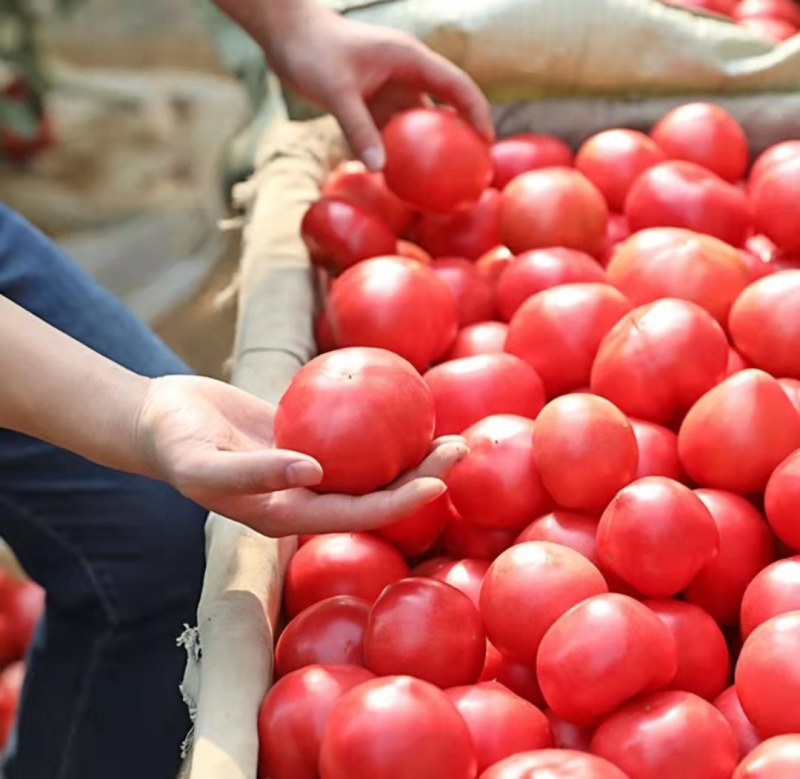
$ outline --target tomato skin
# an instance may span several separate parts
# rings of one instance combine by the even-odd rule
[[[735,349],[731,348],[729,354],[725,376],[728,377],[734,374],[752,367]],[[785,385],[781,385],[786,389]]]
[[[473,263],[459,257],[445,257],[433,261],[431,268],[438,277],[447,284],[457,299],[459,311],[458,321],[459,327],[490,320],[495,316],[495,299],[493,287],[488,279],[476,269]]]
[[[479,609],[479,600],[483,582],[490,565],[489,560],[463,559],[461,560],[445,562],[429,575],[433,578],[450,585],[466,595],[477,609]]]
[[[537,418],[533,444],[534,459],[544,486],[557,504],[566,508],[588,511],[598,511],[604,509],[613,496],[634,478],[638,462],[638,451],[633,429],[624,414],[607,400],[589,394],[574,394],[560,397],[550,402]]]
[[[683,299],[697,304],[710,313],[723,327],[727,326],[729,312],[735,300],[750,282],[750,275],[741,254],[734,248],[712,237],[674,227],[654,227],[635,234],[619,246],[607,268],[608,282],[616,287],[637,306],[665,298]]]
[[[367,493],[394,480],[398,475],[421,462],[431,446],[434,427],[434,401],[427,385],[408,362],[384,350],[365,348],[352,348],[330,352],[315,358],[297,372],[279,402],[274,421],[275,443],[277,447],[303,452],[317,459],[323,469],[323,479],[314,488],[317,492]],[[370,443],[379,440],[381,444],[378,450]]]
[[[558,246],[579,250],[597,257],[603,248],[608,218],[608,208],[602,194],[581,174],[569,168],[549,168],[524,173],[512,180],[502,192],[500,211],[500,234],[502,242],[513,252],[518,253],[526,250]]]
[[[727,720],[737,744],[739,761],[741,760],[761,743],[761,739],[751,722],[747,718],[742,708],[736,692],[736,687],[732,685],[722,692],[714,701],[714,705]]]
[[[554,397],[586,386],[589,382],[593,363],[602,340],[612,328],[631,308],[631,302],[622,294],[609,285],[600,283],[577,283],[563,285],[544,290],[527,299],[514,315],[510,323],[506,344],[506,351],[523,359],[534,368],[542,380],[548,397]]]
[[[323,354],[338,348],[330,329],[328,318],[325,311],[321,309],[315,320],[315,324],[314,331],[318,354]]]
[[[382,538],[390,542],[405,555],[411,557],[425,553],[434,545],[441,535],[447,523],[454,514],[448,495],[444,494],[425,504],[409,515],[395,522],[376,529],[375,533]]]
[[[583,752],[589,752],[591,739],[593,732],[592,728],[578,726],[559,717],[551,710],[548,709],[544,712],[550,722],[556,747],[560,749],[568,749]]]
[[[332,334],[341,347],[374,347],[387,349],[405,358],[419,371],[423,371],[450,348],[458,330],[458,303],[450,288],[430,268],[412,260],[396,257],[382,257],[363,262],[345,272],[333,285],[325,306]]]
[[[790,0],[742,0],[734,11],[734,18],[738,20],[767,17],[782,20],[796,27],[800,27],[800,9]]]
[[[518,544],[530,541],[545,541],[560,544],[580,553],[596,566],[600,564],[596,546],[596,535],[599,516],[563,509],[557,509],[549,513],[538,517],[520,533],[515,542]]]
[[[670,161],[655,166],[644,172],[631,187],[626,200],[624,213],[634,233],[648,228],[659,227],[683,228],[713,236],[733,246],[742,246],[749,232],[753,217],[745,193],[704,168],[690,162]]]
[[[800,551],[800,529],[797,522],[797,507],[800,503],[800,452],[795,451],[782,462],[778,466],[772,474],[767,485],[765,493],[765,509],[768,522],[773,531],[781,541],[795,551]]]
[[[746,639],[759,625],[780,614],[800,610],[800,556],[777,560],[759,572],[750,582],[744,594],[741,605],[741,636]]]
[[[522,360],[510,354],[503,353],[463,358],[439,364],[425,373],[423,378],[432,392],[436,413],[435,436],[463,433],[466,429],[488,416],[498,414],[511,414],[534,419],[545,405],[544,387],[536,371]]]
[[[499,245],[479,257],[475,264],[478,270],[495,284],[504,271],[510,264],[514,260],[514,256],[506,246]]]
[[[734,773],[732,779],[795,779],[800,771],[800,735],[796,734],[772,737],[758,745],[740,764]]]
[[[626,414],[653,422],[669,424],[679,420],[694,403],[724,377],[729,355],[728,341],[723,329],[704,309],[687,301],[667,298],[636,308],[614,325],[600,344],[591,372],[591,388],[594,393],[608,399]]]
[[[398,240],[395,249],[395,254],[400,257],[417,261],[425,265],[432,265],[433,259],[430,254],[420,246],[410,241],[404,240]]]
[[[469,729],[444,692],[429,683],[410,677],[394,676],[369,681],[341,697],[333,707],[322,741],[320,760],[321,779],[434,779],[473,779],[476,775],[476,758]]]
[[[573,606],[587,598],[607,592],[608,588],[600,571],[584,556],[565,546],[548,542],[528,542],[515,545],[498,556],[486,574],[480,596],[480,609],[489,640],[500,652],[518,660],[530,662],[534,659],[542,638],[557,619]],[[538,598],[531,598],[531,592],[542,593]]]
[[[5,749],[15,722],[21,692],[25,673],[25,664],[21,661],[16,661],[4,668],[0,675],[0,750]]]
[[[501,322],[489,321],[487,322],[480,322],[464,327],[458,333],[449,353],[445,356],[445,360],[453,360],[461,358],[489,354],[498,354],[504,351],[509,326]]]
[[[787,395],[794,406],[800,413],[800,379],[785,378],[783,379],[779,379],[778,381],[784,391]]]
[[[367,600],[346,596],[334,596],[310,606],[291,620],[280,635],[275,648],[275,672],[280,677],[305,666],[321,664],[364,666],[362,645],[370,604]]]
[[[534,662],[523,662],[503,654],[487,640],[487,650],[485,663],[479,681],[484,682],[494,681],[504,686],[515,694],[539,708],[544,705],[544,700],[539,686]]]
[[[627,220],[623,214],[611,213],[609,217],[609,222],[607,228],[604,248],[599,258],[600,263],[604,268],[608,266],[616,251],[617,247],[629,238],[631,233]]]
[[[748,185],[751,190],[764,173],[768,169],[775,165],[781,164],[796,157],[800,157],[800,140],[789,140],[771,146],[761,153],[755,161],[751,169],[748,181]]]
[[[500,414],[485,417],[462,433],[470,450],[468,454],[452,468],[446,478],[450,497],[457,512],[466,521],[483,527],[510,530],[517,530],[550,507],[550,499],[540,480],[533,454],[534,421],[516,415]]]
[[[502,685],[495,682],[485,682],[475,685],[452,688],[446,691],[448,697],[465,720],[470,731],[475,748],[479,772],[516,753],[553,747],[553,738],[548,720],[538,708],[511,692]]]
[[[800,156],[796,156],[784,162],[774,164],[766,168],[753,185],[750,194],[755,228],[768,237],[780,248],[789,253],[800,253],[800,238],[797,234],[796,225],[800,209],[800,185],[797,180],[800,173]]]
[[[419,108],[396,114],[381,131],[386,152],[386,162],[383,173],[388,188],[402,200],[424,211],[445,213],[464,203],[476,201],[492,181],[493,167],[488,144],[475,130],[453,112],[441,109]]]
[[[653,693],[628,704],[608,717],[599,725],[592,739],[592,753],[603,757],[619,767],[634,779],[683,779],[690,776],[697,779],[729,779],[737,763],[737,747],[729,725],[721,713],[705,700],[688,692],[671,691]]]
[[[570,167],[574,164],[572,151],[566,143],[554,136],[542,134],[524,133],[505,138],[495,142],[490,149],[494,167],[494,177],[492,185],[501,190],[513,179],[522,173],[543,168],[560,167]]]
[[[762,371],[749,369],[733,375],[705,394],[688,412],[679,431],[679,452],[683,466],[689,476],[700,485],[743,494],[763,492],[772,472],[785,457],[800,446],[800,417],[778,382]]]
[[[729,492],[715,490],[697,489],[695,493],[709,511],[716,524],[720,540],[719,552],[716,558],[704,566],[688,586],[684,594],[687,601],[700,607],[722,625],[735,625],[738,621],[742,598],[749,583],[757,573],[774,559],[775,553],[774,541],[764,518],[754,506],[744,498]]]
[[[636,438],[639,457],[635,478],[639,479],[649,476],[663,476],[683,483],[686,478],[681,466],[678,454],[677,441],[677,435],[666,427],[650,422],[632,418],[629,420]]]
[[[800,732],[800,670],[797,660],[800,649],[800,611],[793,611],[776,616],[759,625],[745,640],[736,666],[735,679],[736,689],[744,711],[762,737],[767,738],[778,735]]]
[[[677,653],[674,640],[670,632],[653,612],[641,603],[628,596],[619,594],[606,594],[592,597],[579,603],[559,618],[546,633],[540,645],[537,657],[537,672],[542,691],[549,707],[560,717],[579,726],[589,726],[615,710],[626,701],[643,692],[663,687],[670,683],[677,670]]]
[[[372,603],[387,585],[408,576],[409,569],[401,554],[389,543],[366,533],[336,533],[317,536],[300,547],[289,562],[284,582],[284,602],[288,616],[293,617],[314,604],[336,595],[348,595],[360,598]]]
[[[560,246],[523,252],[504,270],[497,283],[497,304],[501,318],[505,321],[510,321],[522,304],[533,295],[546,289],[569,283],[592,282],[604,283],[605,279],[605,272],[595,259],[584,252],[561,247]]]
[[[753,17],[741,21],[740,25],[752,31],[759,36],[775,43],[778,43],[789,39],[795,36],[798,32],[798,28],[780,19],[776,19],[764,17]]]
[[[493,766],[482,774],[479,779],[579,779],[629,779],[626,775],[610,763],[593,755],[571,750],[549,749],[517,754]]]
[[[492,560],[512,545],[515,534],[513,530],[480,526],[465,520],[454,511],[455,516],[448,522],[443,538],[446,553],[454,558],[469,558],[485,560]]]
[[[258,762],[258,776],[273,779],[315,779],[319,776],[317,767],[323,732],[335,702],[348,691],[374,678],[366,669],[354,666],[325,666],[315,665],[296,670],[278,681],[268,692],[261,706],[258,717],[259,753]],[[287,749],[287,743],[291,743],[293,748]]]
[[[634,130],[620,128],[603,131],[587,139],[578,151],[575,163],[576,169],[588,178],[604,196],[611,210],[617,212],[622,212],[628,191],[638,176],[647,169],[666,160],[666,156],[659,146],[645,134]]]

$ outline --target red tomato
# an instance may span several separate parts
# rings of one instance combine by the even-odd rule
[[[741,633],[745,639],[760,625],[773,617],[783,613],[800,610],[800,556],[779,560],[766,567],[753,578],[745,591],[741,605]]]
[[[334,351],[315,358],[297,372],[278,404],[274,424],[275,443],[277,447],[306,453],[318,460],[324,471],[323,479],[315,488],[319,492],[367,493],[394,480],[398,475],[420,463],[430,448],[434,426],[434,403],[429,388],[408,362],[387,351],[367,348],[353,348]]]
[[[757,747],[743,760],[734,773],[732,779],[795,779],[800,773],[800,734],[791,734],[772,738],[762,743]]]
[[[495,310],[495,299],[493,287],[490,281],[478,271],[473,263],[467,260],[455,257],[447,257],[433,261],[431,267],[435,274],[447,284],[457,299],[459,312],[458,319],[460,327],[493,319]]]
[[[449,689],[446,694],[464,719],[470,731],[475,748],[479,772],[512,755],[529,750],[543,749],[553,747],[553,738],[548,720],[538,708],[514,694],[500,684],[492,681],[479,684]]]
[[[610,763],[595,756],[571,750],[548,749],[517,754],[493,766],[481,775],[480,779],[627,779],[629,778]]]
[[[336,701],[346,692],[372,679],[373,675],[364,668],[352,666],[324,666],[314,665],[294,671],[276,683],[268,692],[259,711],[258,720],[259,751],[258,760],[258,776],[273,779],[317,779],[320,748],[324,729]]]
[[[800,417],[777,381],[761,371],[745,370],[731,376],[703,396],[692,408],[684,419],[679,432],[679,452],[683,466],[689,476],[700,485],[746,494],[763,491],[773,470],[789,453],[800,447]]]
[[[630,301],[622,294],[607,284],[595,283],[578,283],[563,285],[544,290],[529,298],[517,311],[510,322],[505,351],[520,357],[531,365],[542,379],[548,397],[553,397],[588,385],[593,363],[601,342],[608,332],[632,307]]]
[[[389,543],[371,535],[362,533],[343,534],[333,533],[318,536],[310,540],[297,550],[288,565],[284,581],[284,601],[288,615],[293,617],[314,604],[336,595],[349,595],[373,602],[387,585],[408,576],[409,570],[401,554]]]
[[[476,203],[464,205],[447,214],[423,213],[415,226],[414,235],[419,244],[434,257],[442,257],[455,256],[475,260],[495,247],[500,243],[499,230],[500,192],[495,189],[486,189]]]
[[[777,43],[787,40],[795,36],[798,32],[798,28],[791,24],[783,20],[764,17],[755,17],[742,20],[739,24],[753,32],[757,35],[770,41]]]
[[[629,704],[605,719],[596,730],[591,743],[592,753],[604,757],[635,779],[729,779],[737,763],[737,746],[727,721],[713,705],[692,693],[677,691],[653,693]]]
[[[388,349],[405,358],[421,372],[448,351],[456,336],[458,325],[458,303],[450,288],[431,269],[417,262],[397,257],[382,257],[363,262],[346,272],[334,283],[326,304],[332,334],[339,345],[344,347],[369,346]]]
[[[391,254],[395,249],[397,237],[380,217],[353,202],[339,198],[323,198],[311,205],[303,218],[301,227],[302,237],[309,251],[312,261],[337,273],[361,261],[377,256]]]
[[[538,707],[544,706],[544,701],[538,683],[535,665],[535,661],[527,662],[519,661],[502,654],[487,640],[487,651],[486,660],[479,681],[496,681],[517,695]]]
[[[635,476],[638,460],[636,439],[632,428],[625,415],[607,400],[587,394],[574,394],[558,398],[547,405],[537,419],[533,445],[534,459],[545,487],[557,504],[563,507],[591,511],[602,510],[617,492],[632,481]]]
[[[777,380],[799,413],[800,411],[800,379],[785,378]]]
[[[504,270],[497,283],[497,303],[499,312],[502,319],[509,321],[524,302],[533,295],[544,290],[561,285],[579,282],[605,282],[605,272],[595,259],[584,252],[559,247],[524,252]]]
[[[683,161],[669,161],[655,166],[644,172],[632,186],[626,199],[624,212],[633,233],[649,228],[658,227],[684,228],[713,236],[734,246],[741,246],[748,235],[751,225],[751,213],[745,193],[699,165]]]
[[[668,0],[668,4],[693,10],[698,10],[713,13],[730,15],[728,8],[730,3],[719,0]]]
[[[337,346],[330,329],[329,321],[325,311],[321,309],[315,320],[315,340],[317,345],[318,353],[321,354],[334,350]]]
[[[539,682],[548,705],[560,717],[581,726],[590,725],[615,710],[626,701],[643,692],[665,686],[672,680],[677,669],[677,651],[671,633],[652,611],[631,597],[618,594],[606,594],[590,598],[579,603],[557,620],[545,635],[540,645],[537,660]]]
[[[493,183],[494,188],[502,189],[513,179],[522,173],[543,168],[558,167],[571,167],[573,163],[573,154],[568,145],[554,136],[530,133],[511,136],[495,142],[491,148],[491,154],[495,169]]]
[[[795,156],[785,161],[768,166],[753,184],[750,194],[755,227],[774,242],[779,248],[791,253],[800,253],[800,235],[796,228],[797,220],[800,215],[800,184],[797,179],[800,175],[800,156]]]
[[[486,417],[463,432],[470,452],[452,468],[446,478],[450,497],[456,510],[464,520],[483,527],[516,530],[549,508],[550,501],[539,477],[533,455],[534,421],[518,416],[506,414]]]
[[[715,706],[725,718],[730,726],[738,747],[738,757],[740,761],[761,743],[761,739],[751,722],[747,719],[737,695],[735,686],[730,686],[718,696],[714,702]]]
[[[447,523],[453,515],[453,511],[449,498],[445,493],[420,507],[411,514],[395,522],[377,529],[376,534],[389,541],[408,557],[416,556],[428,551],[440,537]]]
[[[21,660],[27,652],[37,626],[44,612],[45,604],[45,590],[36,583],[28,579],[17,581],[11,579],[0,609],[0,661],[5,664],[12,661]]]
[[[695,493],[709,511],[716,524],[720,540],[719,552],[716,558],[701,569],[684,592],[686,600],[702,608],[722,625],[735,625],[739,618],[739,610],[743,595],[748,584],[757,573],[774,559],[774,541],[764,518],[750,502],[738,495],[729,492],[699,489]]]
[[[622,212],[628,191],[640,174],[651,167],[666,160],[665,154],[654,141],[644,134],[634,130],[620,128],[603,131],[589,138],[579,149],[575,163],[577,170],[586,176],[605,197],[610,209],[617,212]]]
[[[579,172],[566,168],[550,168],[524,173],[516,178],[503,190],[500,211],[500,233],[502,241],[513,252],[519,253],[525,250],[558,246],[580,250],[592,255],[598,255],[603,248],[608,218],[608,208],[603,197],[594,185]]]
[[[583,752],[589,752],[591,739],[593,732],[592,728],[578,726],[559,717],[552,711],[548,709],[544,712],[550,723],[556,747],[560,749],[568,749]]]
[[[352,690],[337,701],[332,710],[322,742],[320,761],[320,776],[324,779],[472,779],[476,776],[476,758],[469,729],[445,693],[428,683],[411,677],[393,676],[370,681]]]
[[[733,116],[719,106],[711,103],[697,102],[682,105],[668,112],[652,129],[652,138],[669,159],[689,161],[705,168],[731,183],[736,183],[743,178],[749,161],[749,149],[745,132]]]
[[[684,481],[685,477],[679,460],[677,444],[677,435],[672,431],[660,425],[636,419],[629,419],[636,438],[639,455],[636,480],[648,476],[662,476],[679,481]]]
[[[607,592],[607,585],[600,571],[582,555],[563,545],[546,542],[526,542],[512,547],[501,554],[491,566],[484,580],[480,598],[481,613],[488,636],[493,645],[504,654],[523,661],[533,662],[542,638],[554,622],[574,605],[592,596]],[[531,592],[537,592],[537,597],[532,597]]]
[[[386,183],[390,190],[404,201],[423,210],[441,213],[450,211],[463,203],[476,201],[493,179],[493,167],[488,144],[475,130],[453,112],[441,109],[419,108],[396,114],[385,126],[382,133],[387,160],[383,172]]]
[[[752,367],[742,356],[739,352],[730,347],[725,376],[728,377],[734,374]],[[785,390],[786,390],[786,386],[781,382]],[[792,400],[792,395],[788,393],[790,397]]]
[[[405,579],[387,586],[375,602],[369,614],[363,645],[365,667],[379,676],[406,674],[428,681],[442,688],[474,683],[480,674],[485,659],[486,639],[479,613],[468,597],[454,587],[434,579],[418,577]]]
[[[730,669],[730,656],[725,637],[717,623],[705,611],[694,605],[671,599],[643,601],[670,630],[676,643],[678,662],[677,672],[670,685],[671,689],[693,693],[707,700],[714,700],[726,686]]]
[[[777,735],[800,732],[800,666],[797,661],[800,651],[800,611],[793,611],[776,616],[758,626],[745,641],[738,659],[735,676],[736,689],[745,713],[760,734],[765,738]]]
[[[734,304],[730,314],[729,327],[730,333],[736,347],[753,365],[773,375],[800,379],[800,351],[797,347],[800,337],[800,270],[788,270],[770,275],[755,282],[745,289]]]
[[[395,251],[397,256],[417,261],[425,265],[430,265],[433,260],[430,254],[421,247],[412,242],[404,240],[398,240]]]
[[[797,520],[797,508],[800,503],[800,452],[796,451],[779,464],[771,476],[765,490],[765,508],[767,519],[773,531],[781,541],[795,551],[800,551],[800,527]]]
[[[454,343],[445,359],[449,360],[480,355],[503,353],[506,341],[508,326],[501,322],[490,321],[475,323],[459,330]]]
[[[630,237],[631,232],[624,214],[610,213],[606,235],[604,248],[599,258],[599,260],[603,267],[607,267],[619,245]]]
[[[722,328],[704,309],[687,301],[667,298],[634,309],[615,325],[600,344],[591,374],[591,391],[608,399],[626,414],[654,422],[672,423],[680,419],[693,404],[724,377],[729,353],[728,341]]]
[[[751,169],[749,178],[748,185],[751,190],[766,170],[770,169],[774,165],[778,165],[796,157],[800,156],[800,140],[790,140],[781,142],[769,147],[757,157]],[[761,19],[758,21],[765,21]]]
[[[485,560],[492,560],[503,551],[512,545],[515,534],[513,530],[494,528],[482,527],[470,522],[455,514],[446,527],[443,538],[445,550],[453,558],[471,558]]]
[[[741,254],[730,246],[714,238],[678,228],[653,228],[636,234],[619,246],[607,269],[608,282],[616,287],[638,305],[664,298],[678,298],[693,302],[705,309],[723,326],[727,325],[728,314],[736,298],[750,282],[750,275]]]
[[[483,254],[475,263],[479,271],[495,283],[513,260],[514,256],[508,248],[504,246],[498,246],[493,249]]]
[[[557,509],[552,512],[539,517],[524,529],[517,538],[515,543],[519,544],[531,541],[546,541],[563,545],[580,553],[595,565],[600,565],[596,547],[596,537],[599,516],[561,509]]]
[[[408,228],[413,216],[412,210],[387,188],[382,173],[369,171],[362,162],[352,160],[343,162],[332,171],[323,188],[322,194],[326,197],[336,197],[350,201],[379,216],[397,236]]]
[[[470,559],[445,562],[430,574],[431,578],[444,582],[457,589],[467,596],[476,608],[479,608],[480,593],[485,576],[490,564],[488,560]]]
[[[5,749],[14,726],[25,673],[25,666],[23,662],[17,661],[6,667],[0,674],[0,750]]]
[[[719,549],[719,535],[714,521],[705,505],[687,486],[663,477],[648,477],[634,482],[620,491],[602,515],[598,526],[597,541],[598,553],[603,564],[642,594],[652,597],[668,597],[676,594],[687,586],[702,568],[715,558]]]
[[[362,643],[370,605],[366,600],[345,596],[336,596],[319,602],[309,607],[292,619],[282,632],[275,647],[275,671],[278,676],[284,676],[290,672],[306,666],[325,664],[363,666]]]
[[[510,354],[503,353],[468,357],[446,362],[432,368],[423,375],[433,395],[436,413],[435,436],[450,434],[460,434],[470,426],[492,414],[512,414],[532,419],[536,417],[545,404],[544,388],[538,374],[522,360]]]
[[[770,18],[782,20],[796,27],[800,27],[800,10],[792,0],[742,0],[735,9],[734,16],[738,21],[750,18]]]

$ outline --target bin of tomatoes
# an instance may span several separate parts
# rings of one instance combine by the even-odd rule
[[[331,278],[316,328],[322,354],[300,369],[278,405],[275,443],[316,456],[326,473],[319,490],[360,494],[379,488],[422,460],[436,436],[462,435],[470,450],[443,479],[447,489],[413,514],[371,532],[302,537],[283,583],[286,625],[275,644],[276,683],[264,699],[259,718],[259,777],[274,779],[686,779],[780,779],[800,776],[800,282],[800,139],[774,145],[753,160],[741,125],[714,103],[692,103],[670,110],[647,134],[621,127],[591,136],[576,152],[554,137],[526,133],[488,143],[449,110],[419,109],[396,116],[383,131],[388,163],[381,173],[347,161],[334,170],[301,225],[312,258]]]

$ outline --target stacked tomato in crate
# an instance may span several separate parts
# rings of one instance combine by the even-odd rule
[[[462,435],[469,449],[440,482],[427,480],[424,507],[372,532],[303,537],[286,573],[284,601],[288,621],[275,647],[277,682],[265,698],[260,717],[260,775],[274,779],[474,779],[679,779],[800,777],[800,556],[800,441],[800,178],[800,142],[779,143],[750,164],[747,140],[736,120],[714,104],[694,103],[672,110],[647,135],[626,128],[590,137],[575,154],[557,138],[524,134],[490,144],[448,110],[420,109],[396,116],[383,131],[388,160],[382,175],[349,161],[333,172],[302,225],[313,258],[331,280],[317,326],[322,354],[299,371],[277,408],[276,442],[317,457],[326,473],[319,490],[363,494],[392,483],[423,460],[435,437]]]

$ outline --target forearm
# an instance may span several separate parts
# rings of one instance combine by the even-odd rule
[[[24,310],[4,297],[0,297],[0,426],[33,436],[107,466],[138,473],[149,473],[149,467],[136,447],[136,423],[149,380],[130,371],[103,357]]]

